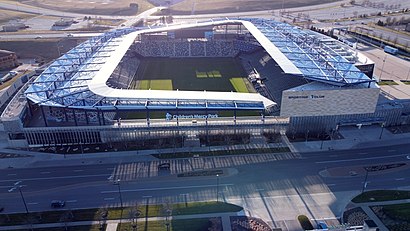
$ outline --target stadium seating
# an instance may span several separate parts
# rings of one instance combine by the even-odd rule
[[[128,89],[137,71],[141,61],[130,52],[129,51],[123,58],[110,77],[107,82],[107,85],[113,88],[124,89]]]
[[[294,87],[302,85],[307,83],[307,80],[290,75],[283,74],[282,70],[270,56],[263,50],[262,50],[249,54],[241,54],[240,58],[243,66],[248,75],[249,80],[253,83],[256,90],[261,94],[277,103],[279,108],[281,103],[282,95],[283,91]]]
[[[251,42],[236,40],[145,40],[134,43],[134,47],[135,51],[142,56],[147,57],[235,57],[241,52],[246,52],[244,53],[253,52],[261,47]]]

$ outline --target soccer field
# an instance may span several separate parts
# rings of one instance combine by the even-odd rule
[[[172,90],[211,91],[229,91],[242,92],[246,93],[255,91],[251,83],[247,80],[246,75],[241,65],[233,58],[145,58],[142,61],[131,85],[132,89]]]

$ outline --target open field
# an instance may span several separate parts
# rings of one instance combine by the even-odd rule
[[[201,91],[205,90],[210,91],[229,91],[242,92],[246,93],[255,91],[247,79],[242,67],[235,59],[231,58],[147,58],[142,60],[140,66],[132,84],[130,88],[137,89],[168,90],[184,90]]]
[[[32,14],[20,12],[8,10],[0,10],[0,24],[4,24],[10,21],[11,20],[17,20],[30,18],[35,16],[36,15]]]
[[[103,15],[135,15],[151,8],[154,6],[146,0],[95,0],[91,1],[87,0],[22,0],[21,3],[29,5],[43,8],[56,10],[63,11],[86,14]],[[130,8],[130,3],[138,3],[138,9]]]
[[[30,40],[8,41],[0,41],[0,48],[16,52],[18,57],[24,59],[30,59],[30,58],[34,59],[43,60],[47,62],[59,57],[57,46],[59,47],[61,54],[68,51],[74,47],[79,43],[83,41],[83,39],[65,39],[61,40],[57,39],[40,39],[36,40]]]
[[[287,0],[289,1],[275,0],[268,1],[266,0],[210,0],[206,1],[188,0],[183,0],[171,7],[171,14],[187,14],[196,13],[194,14],[207,13],[240,12],[246,11],[282,9],[282,7],[287,8],[335,2],[337,0],[308,0],[304,1],[300,0]],[[43,8],[86,14],[109,15],[135,15],[151,8],[155,6],[147,0],[92,0],[94,1],[83,0],[21,0],[20,3]],[[138,3],[138,10],[129,7],[129,3]],[[165,1],[155,1],[164,4]],[[171,3],[179,1],[170,0]]]
[[[211,13],[234,12],[254,11],[261,10],[269,10],[282,9],[282,7],[287,8],[320,4],[334,2],[337,0],[308,0],[304,1],[298,0],[289,0],[285,1],[279,0],[273,0],[269,1],[265,0],[211,0],[205,1],[189,0],[185,0],[171,7],[172,14],[189,14],[193,13],[197,14],[204,13]]]

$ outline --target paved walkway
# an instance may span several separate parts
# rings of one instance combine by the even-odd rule
[[[5,153],[31,155],[30,157],[12,158],[3,158],[0,162],[0,168],[8,168],[43,167],[61,165],[61,161],[64,161],[64,165],[82,165],[104,163],[118,163],[141,162],[156,160],[157,159],[150,155],[154,154],[180,152],[205,152],[211,150],[257,149],[258,148],[276,148],[279,144],[254,144],[208,147],[188,147],[176,149],[146,150],[115,152],[108,152],[68,155],[65,156],[56,154],[34,152],[32,151],[8,149],[5,137],[0,137],[0,153]],[[365,126],[360,129],[353,127],[342,127],[339,131],[344,138],[338,140],[299,142],[290,143],[287,139],[283,139],[283,145],[287,145],[293,153],[313,152],[326,151],[330,149],[335,150],[340,150],[358,148],[372,147],[401,144],[407,144],[410,137],[410,133],[396,134],[392,134],[389,130],[384,129],[380,140],[381,127],[377,126]]]
[[[388,231],[387,227],[386,227],[383,223],[370,208],[369,206],[363,205],[361,206],[360,206],[363,210],[369,217],[369,218],[375,222],[378,227],[380,231]]]
[[[0,230],[19,230],[35,228],[36,229],[41,228],[64,227],[65,225],[70,226],[80,226],[93,225],[97,225],[100,223],[97,221],[80,221],[76,222],[69,222],[66,224],[60,222],[60,223],[35,224],[31,225],[26,225],[4,226],[0,226]],[[220,217],[222,220],[223,231],[231,231],[231,227],[230,216],[238,216],[238,213],[232,212],[228,212],[226,213],[212,213],[204,214],[182,215],[176,215],[169,218],[171,220],[187,219],[204,218],[209,218]],[[109,220],[105,223],[107,223],[107,227],[106,231],[116,231],[117,227],[120,222],[119,218],[118,220]],[[139,221],[143,220],[146,221],[161,221],[167,219],[164,217],[151,217],[147,218],[140,218]],[[130,222],[125,219],[122,219],[122,222]]]

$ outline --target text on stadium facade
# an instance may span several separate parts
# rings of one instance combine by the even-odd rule
[[[308,95],[306,96],[288,96],[289,99],[313,99],[325,98],[325,96],[323,95]]]
[[[169,113],[166,113],[165,118],[168,121],[174,119],[203,119],[218,118],[218,114],[201,114],[183,115],[173,115]]]

